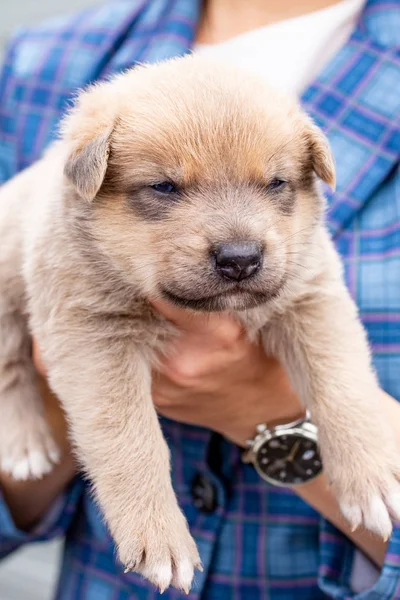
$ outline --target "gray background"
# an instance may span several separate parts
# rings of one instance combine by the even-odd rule
[[[0,600],[50,600],[53,596],[54,585],[57,576],[59,559],[62,541],[58,540],[54,542],[35,544],[15,553],[10,557],[0,561]],[[96,0],[0,0],[0,61],[3,54],[4,45],[11,31],[21,25],[30,25],[49,17],[68,12],[72,12],[96,3]]]
[[[0,0],[0,53],[9,34],[12,30],[20,25],[28,25],[36,23],[46,18],[69,12],[73,12],[94,4],[99,3],[99,0]]]

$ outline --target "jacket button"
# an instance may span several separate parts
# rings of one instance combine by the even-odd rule
[[[216,497],[217,495],[215,486],[208,478],[201,474],[197,474],[192,481],[191,492],[194,505],[199,511],[209,514],[214,512],[217,506],[217,501]]]

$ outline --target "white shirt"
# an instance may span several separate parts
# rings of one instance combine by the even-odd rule
[[[235,37],[221,43],[211,45],[199,44],[194,48],[196,52],[242,67],[268,80],[269,83],[284,91],[300,94],[344,44],[352,32],[364,4],[364,0],[344,0],[324,9],[262,27]]]
[[[267,80],[269,84],[283,91],[300,95],[344,44],[353,31],[364,4],[364,0],[344,0],[321,10],[259,28],[217,44],[197,44],[194,49],[198,53],[242,67]],[[354,593],[359,593],[371,587],[379,577],[378,571],[362,553],[355,551],[352,575],[352,588]]]

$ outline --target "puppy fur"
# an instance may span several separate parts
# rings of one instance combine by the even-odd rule
[[[85,90],[63,122],[61,135],[43,158],[2,187],[0,194],[0,452],[2,469],[17,478],[42,477],[58,459],[58,452],[43,414],[31,357],[30,334],[38,338],[48,370],[50,384],[65,408],[77,457],[88,474],[125,567],[142,573],[162,590],[171,584],[187,591],[200,560],[171,486],[169,455],[151,399],[151,372],[156,355],[178,332],[152,309],[147,299],[161,297],[192,310],[229,312],[242,323],[251,340],[261,339],[267,353],[277,356],[285,367],[296,390],[318,426],[324,469],[353,528],[362,524],[385,538],[391,533],[391,515],[400,519],[400,496],[397,455],[391,433],[382,418],[378,390],[366,337],[343,281],[341,263],[324,226],[324,202],[317,179],[335,185],[334,163],[326,139],[292,99],[278,94],[248,74],[192,55],[152,66],[140,67]],[[238,282],[222,278],[215,267],[213,248],[224,242],[255,242],[263,255],[262,266],[255,276]],[[168,194],[151,187],[164,181],[175,185]]]

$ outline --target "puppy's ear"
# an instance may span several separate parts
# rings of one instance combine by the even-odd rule
[[[310,121],[307,127],[307,139],[309,147],[311,151],[312,159],[312,163],[314,171],[319,178],[330,186],[333,192],[336,186],[336,172],[334,159],[328,140],[320,128]]]
[[[103,182],[106,173],[108,158],[110,152],[111,138],[120,110],[121,96],[121,78],[116,78],[111,82],[97,83],[80,92],[75,100],[74,105],[61,122],[60,131],[66,153],[64,172],[65,177],[73,184],[80,197],[90,202],[95,198]]]
[[[106,131],[98,135],[93,139],[85,143],[82,148],[72,151],[64,167],[64,173],[67,178],[74,186],[80,196],[86,201],[91,202],[97,194],[103,182],[106,172],[110,150],[111,130],[107,129]]]

